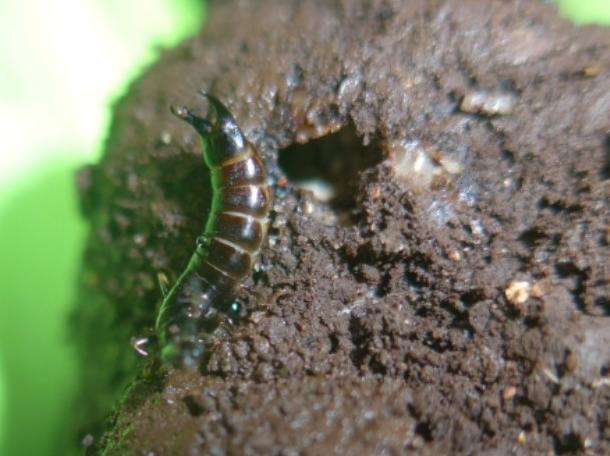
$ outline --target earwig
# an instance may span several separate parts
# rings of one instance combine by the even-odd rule
[[[205,118],[199,117],[184,107],[171,107],[173,114],[192,125],[201,136],[204,160],[211,174],[212,192],[211,210],[202,234],[197,238],[196,247],[185,269],[163,298],[156,323],[156,330],[161,349],[161,358],[164,365],[173,367],[198,368],[209,342],[211,328],[221,314],[230,321],[236,309],[229,303],[236,289],[250,273],[266,236],[271,199],[271,189],[267,184],[265,167],[255,147],[246,139],[232,114],[216,97],[202,92],[208,101],[210,114]]]

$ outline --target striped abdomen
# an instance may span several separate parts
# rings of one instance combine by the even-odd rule
[[[255,149],[248,141],[238,153],[218,164],[208,158],[208,153],[204,155],[211,172],[213,195],[211,210],[199,248],[202,260],[198,270],[199,274],[205,277],[214,278],[214,284],[221,288],[231,288],[238,284],[248,276],[253,266],[267,231],[267,215],[269,210],[270,192],[266,182],[266,174],[262,161]]]
[[[191,124],[201,135],[204,148],[204,159],[210,171],[213,194],[210,214],[202,234],[197,240],[197,246],[186,269],[165,297],[160,309],[156,326],[162,349],[162,357],[165,363],[175,366],[196,367],[205,351],[210,322],[227,303],[236,287],[249,275],[266,235],[271,196],[263,163],[255,148],[246,140],[231,113],[215,97],[204,94],[208,99],[213,116],[211,120],[198,117],[185,108],[171,108],[174,113]]]

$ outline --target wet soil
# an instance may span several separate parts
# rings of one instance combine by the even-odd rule
[[[101,163],[81,170],[78,177],[83,209],[91,228],[81,276],[79,301],[73,324],[84,368],[78,422],[88,453],[110,455],[371,454],[610,454],[610,318],[608,201],[610,184],[610,29],[575,27],[558,17],[554,8],[534,1],[264,0],[214,2],[202,34],[163,54],[115,106],[113,124]],[[230,338],[218,340],[201,372],[162,371],[155,355],[139,359],[130,347],[130,339],[149,333],[160,298],[157,273],[173,278],[183,269],[209,211],[210,186],[196,133],[168,111],[171,104],[183,104],[205,113],[206,103],[196,94],[201,88],[215,94],[231,108],[247,136],[263,154],[276,192],[270,232],[257,267],[239,295],[247,310]],[[120,396],[107,421],[108,406]]]

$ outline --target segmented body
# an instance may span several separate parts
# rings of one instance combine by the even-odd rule
[[[266,235],[271,198],[271,190],[267,184],[265,168],[260,156],[252,144],[245,138],[233,116],[221,102],[213,96],[203,93],[209,102],[211,117],[205,119],[197,116],[184,107],[172,107],[173,113],[193,126],[201,134],[204,160],[210,171],[213,194],[210,214],[202,234],[197,240],[196,248],[186,268],[164,298],[157,319],[156,328],[161,347],[161,354],[164,364],[175,367],[196,368],[207,348],[210,327],[220,312],[224,312],[235,289],[250,273]]]

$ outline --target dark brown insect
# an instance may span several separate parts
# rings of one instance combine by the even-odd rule
[[[219,318],[232,318],[227,314],[233,309],[230,301],[236,288],[250,273],[266,235],[272,193],[267,183],[265,167],[256,149],[244,136],[233,116],[223,104],[214,96],[202,93],[208,100],[210,113],[207,118],[198,117],[185,107],[171,107],[173,113],[193,126],[202,137],[204,161],[210,170],[213,194],[210,214],[202,234],[197,238],[195,250],[187,266],[171,289],[165,294],[156,322],[156,329],[161,348],[161,357],[164,364],[173,367],[196,368],[204,355],[210,339],[210,329]]]

